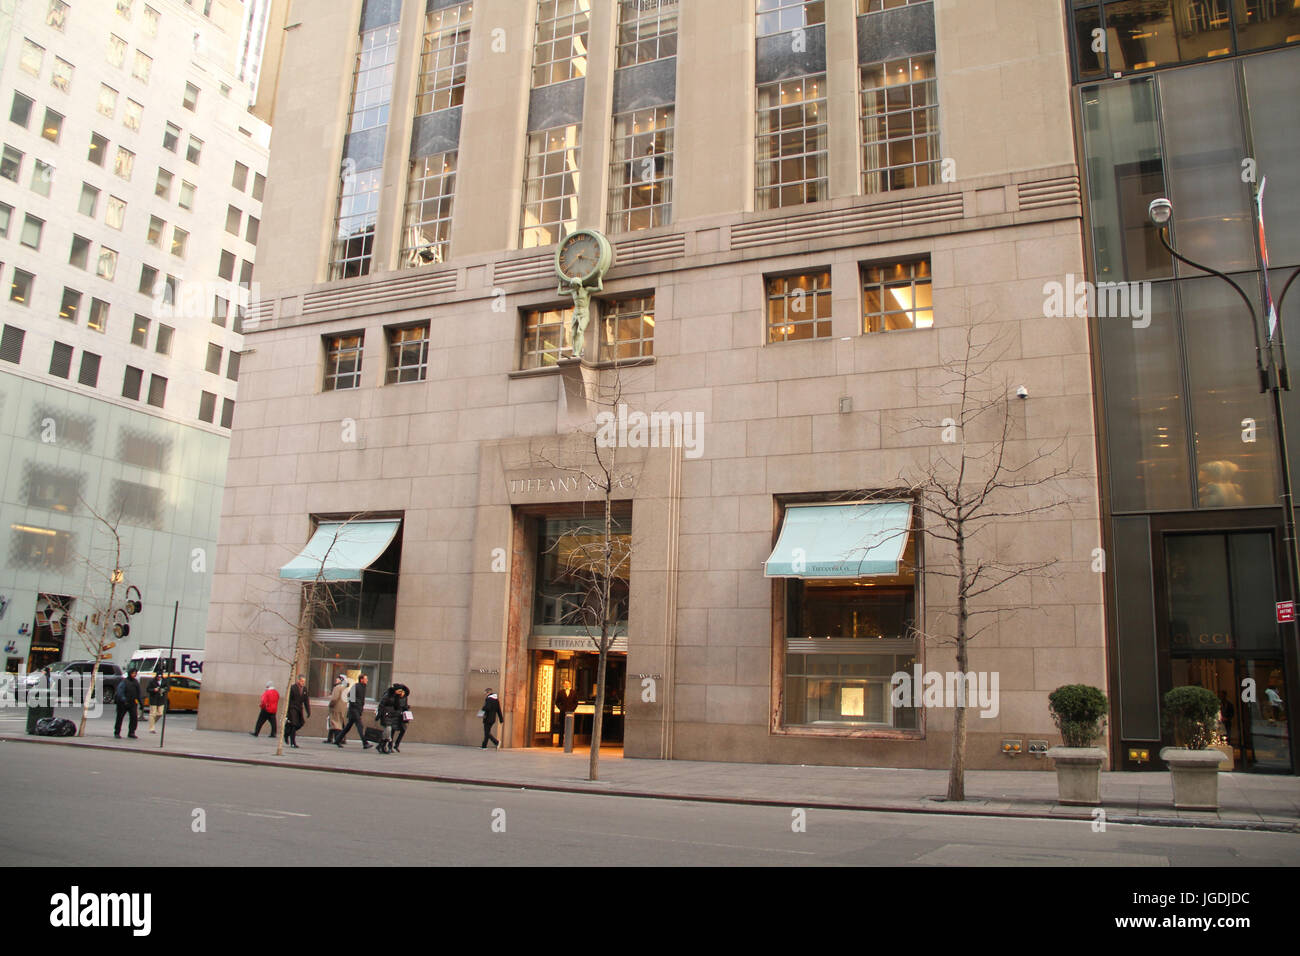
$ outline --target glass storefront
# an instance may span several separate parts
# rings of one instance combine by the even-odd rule
[[[594,719],[599,655],[590,651],[534,650],[530,653],[532,691],[529,710],[530,746],[558,747],[563,745],[564,713],[571,710],[574,714],[574,746],[590,747]],[[602,746],[621,747],[623,742],[626,671],[626,651],[612,651],[608,654],[606,672],[606,691],[602,721]]]
[[[1274,616],[1275,601],[1272,534],[1262,531],[1166,534],[1164,541],[1168,600],[1171,686],[1197,685],[1209,689],[1221,700],[1221,747],[1231,752],[1236,769],[1287,772],[1291,769],[1289,725],[1285,701],[1285,670],[1282,658],[1281,633]]]

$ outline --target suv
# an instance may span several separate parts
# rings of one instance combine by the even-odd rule
[[[51,682],[56,682],[66,675],[77,675],[79,679],[88,681],[95,662],[88,660],[60,661],[49,666]],[[121,666],[111,661],[101,661],[98,672],[103,681],[106,702],[112,702],[118,685],[125,676]],[[28,675],[24,683],[28,689],[34,688],[43,681],[43,670]]]

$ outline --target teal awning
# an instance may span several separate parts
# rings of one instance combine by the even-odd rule
[[[850,578],[898,574],[900,561],[908,540],[912,506],[910,502],[880,502],[874,503],[788,506],[777,543],[765,566],[765,577]]]
[[[379,521],[323,522],[297,557],[280,569],[280,578],[307,581],[320,579],[333,582],[359,582],[363,571],[370,567],[384,552],[392,541],[400,525],[398,520]]]

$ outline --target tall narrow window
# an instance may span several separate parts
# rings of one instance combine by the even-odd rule
[[[863,191],[868,194],[935,183],[939,181],[938,106],[934,56],[928,55],[866,65],[861,70],[861,113],[863,152]]]
[[[150,81],[151,72],[153,59],[142,51],[137,50],[135,55],[132,74],[134,78],[146,84]]]
[[[86,183],[83,183],[78,209],[81,214],[93,218],[97,215],[97,205],[100,192],[97,188],[93,187]]]
[[[127,45],[127,40],[114,34],[110,34],[107,51],[107,59],[111,66],[118,68],[122,67],[124,61]]]
[[[358,136],[369,130],[381,130],[387,123],[392,91],[393,75],[398,36],[398,25],[392,24],[363,32],[354,70],[348,129],[348,153],[342,162],[336,227],[330,265],[330,279],[338,279],[370,274],[381,175],[382,137],[376,150],[364,146],[372,137]]]
[[[97,386],[101,360],[102,356],[83,350],[78,379],[79,384],[93,388]]]
[[[87,158],[91,163],[102,168],[107,150],[109,143],[107,139],[100,134],[92,132]]]
[[[46,20],[47,25],[61,32],[65,30],[67,14],[70,5],[64,0],[50,0],[49,6],[47,11]]]
[[[163,408],[165,404],[165,399],[168,380],[164,377],[155,374],[151,374],[147,400],[148,404],[159,408]]]
[[[132,176],[135,157],[134,152],[119,146],[114,161],[114,173],[124,180],[130,181]]]
[[[101,84],[97,105],[98,111],[103,115],[111,119],[115,116],[117,98],[118,94],[116,90],[104,84]]]
[[[45,49],[29,39],[24,38],[19,57],[19,68],[34,77],[39,77],[43,63]]]
[[[448,260],[456,177],[456,152],[447,152],[421,158],[412,162],[409,180],[401,263],[403,267],[416,267],[423,264],[444,262]],[[254,220],[250,216],[250,227]]]
[[[56,341],[52,345],[51,360],[49,371],[51,375],[65,379],[69,379],[73,349],[73,345]]]
[[[41,132],[42,137],[57,145],[60,141],[64,119],[63,115],[47,107],[45,114]]]
[[[677,48],[677,0],[654,0],[648,3],[643,0],[623,0],[619,5],[618,67],[625,67],[674,56]]]
[[[589,46],[590,0],[538,0],[535,33],[533,77],[532,87],[536,88],[585,76]]]
[[[69,92],[75,68],[73,64],[59,57],[55,57],[51,78],[51,85],[62,92]]]
[[[129,365],[125,367],[122,393],[122,397],[138,401],[140,396],[143,376],[143,370]]]
[[[124,126],[133,131],[139,131],[141,126],[143,109],[143,105],[133,100],[128,98],[124,110],[122,120]]]
[[[616,115],[614,119],[610,174],[609,231],[615,233],[651,228],[670,223],[673,168],[673,106],[661,106]]]
[[[828,155],[825,98],[825,74],[759,85],[757,92],[757,209],[770,209],[815,202],[828,198]]]
[[[553,245],[576,227],[580,156],[580,125],[575,124],[529,133],[527,141],[526,173],[521,234],[521,248]]]
[[[92,298],[87,323],[89,329],[102,333],[106,333],[109,314],[109,302],[96,298]]]
[[[59,317],[75,324],[83,293],[65,286],[63,292],[62,301],[59,313]]]
[[[428,11],[426,15],[415,113],[419,115],[458,106],[463,102],[473,3],[464,3],[453,6]]]

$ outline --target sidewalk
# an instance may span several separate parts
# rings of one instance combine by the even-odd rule
[[[158,738],[142,731],[139,741],[112,738],[108,721],[91,723],[84,738],[35,738],[4,728],[0,742],[23,741],[39,746],[90,746],[185,758],[221,760],[329,772],[354,773],[475,785],[623,796],[812,808],[1042,818],[1093,821],[1093,808],[1058,807],[1056,778],[1053,772],[967,771],[965,802],[945,803],[947,771],[625,759],[616,751],[602,754],[599,782],[587,781],[588,754],[537,750],[483,750],[473,747],[407,743],[399,754],[381,756],[373,749],[364,752],[353,734],[343,749],[322,743],[319,737],[300,736],[300,748],[275,757],[273,740],[243,734],[169,725],[165,751],[158,748]],[[1168,772],[1103,773],[1102,793],[1107,822],[1300,832],[1300,777],[1224,772],[1220,774],[1220,811],[1175,810]]]

